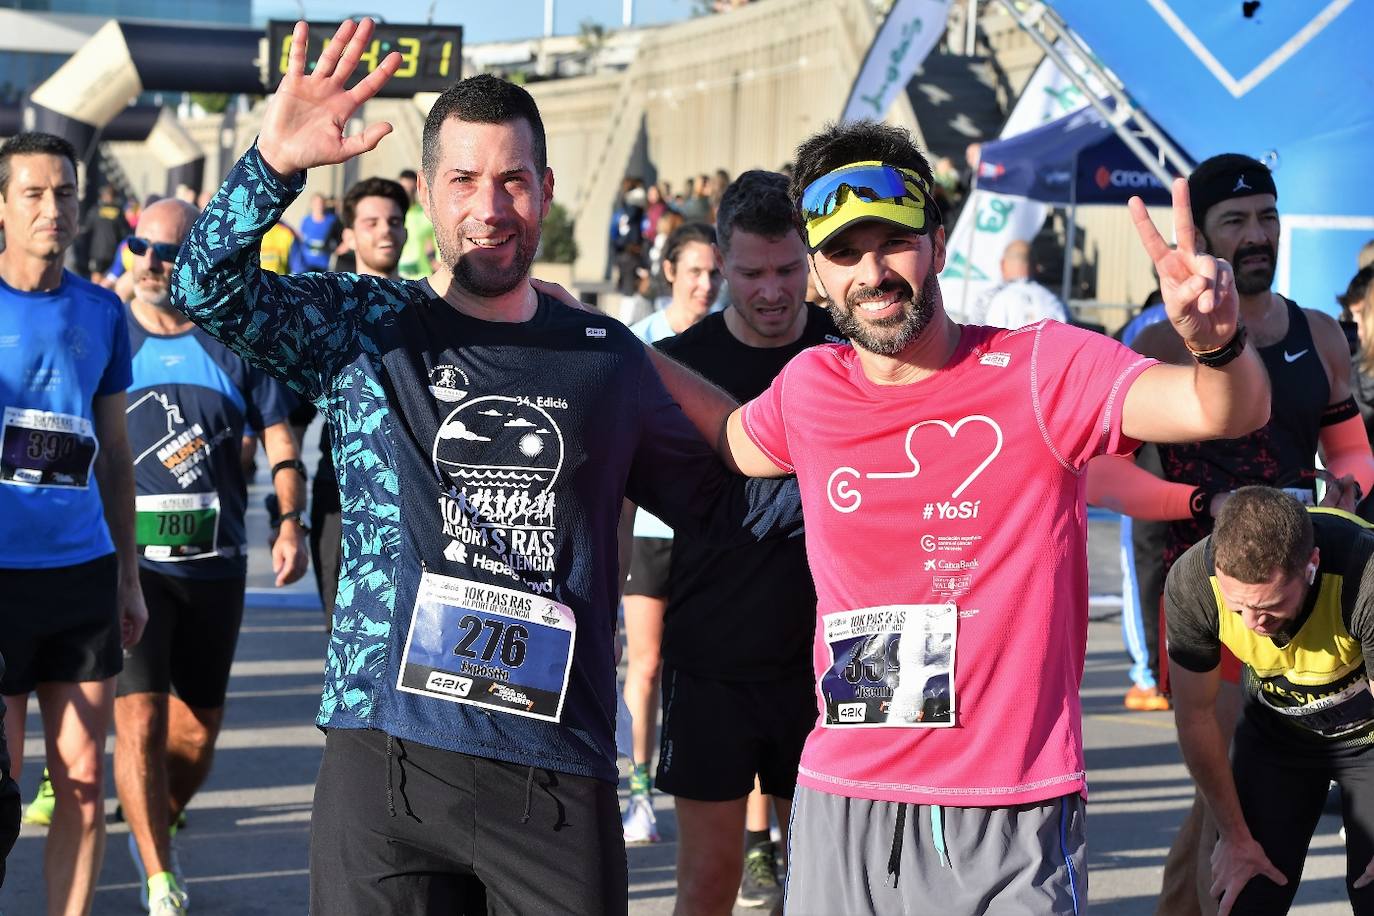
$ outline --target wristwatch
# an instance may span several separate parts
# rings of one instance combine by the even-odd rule
[[[292,510],[292,511],[284,513],[277,519],[277,524],[272,527],[280,527],[280,524],[289,520],[294,521],[301,529],[303,533],[310,534],[310,529],[304,518],[301,510]]]
[[[1243,324],[1238,324],[1236,331],[1232,338],[1224,344],[1211,350],[1199,351],[1188,346],[1189,351],[1198,363],[1209,368],[1221,368],[1233,361],[1244,351],[1247,335],[1247,330]]]

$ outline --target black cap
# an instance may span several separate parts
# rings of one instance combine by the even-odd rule
[[[1277,199],[1277,191],[1269,168],[1258,160],[1241,154],[1227,153],[1212,157],[1199,164],[1188,178],[1193,221],[1196,228],[1201,231],[1206,213],[1216,204],[1229,199],[1260,194],[1273,194]]]

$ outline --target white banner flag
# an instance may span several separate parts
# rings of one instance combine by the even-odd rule
[[[905,89],[913,75],[945,31],[950,0],[897,0],[877,32],[851,89],[841,119],[846,122],[861,119],[882,120],[895,96]]]
[[[1005,248],[1013,241],[1030,241],[1036,236],[1050,210],[1048,205],[1021,197],[978,192],[965,206],[947,242],[946,265],[939,278],[945,309],[957,321],[967,321],[980,295],[1001,281],[1000,262]],[[1084,107],[1087,98],[1048,56],[1039,65],[1019,98],[1000,135],[1004,139],[1036,128]],[[1076,58],[1061,45],[1056,48],[1082,74]]]

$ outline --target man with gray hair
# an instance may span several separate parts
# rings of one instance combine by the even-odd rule
[[[298,580],[307,569],[304,468],[286,418],[290,402],[279,384],[199,329],[171,305],[171,277],[178,249],[199,214],[193,205],[175,198],[156,202],[145,211],[131,240],[133,296],[127,315],[133,371],[126,410],[136,489],[136,540],[140,557],[139,576],[149,613],[143,639],[126,653],[114,701],[116,785],[129,830],[128,849],[140,876],[140,902],[155,916],[184,913],[189,899],[174,845],[176,826],[189,801],[208,776],[223,719],[228,680],[244,610],[248,544],[245,516],[248,493],[238,446],[245,434],[262,436],[281,510],[271,551],[277,587]]]
[[[779,895],[766,809],[745,812],[756,778],[763,794],[772,798],[785,839],[801,750],[816,716],[809,653],[816,597],[802,538],[769,541],[728,552],[698,537],[680,534],[673,549],[662,647],[663,723],[657,785],[675,798],[678,829],[678,914],[728,913],[737,896],[740,906],[766,906]],[[743,174],[725,190],[717,212],[717,245],[728,287],[729,306],[657,346],[743,403],[763,393],[794,356],[815,344],[843,342],[826,310],[806,303],[807,253],[795,220],[786,177],[756,169]],[[749,829],[749,850],[742,856],[739,835]]]

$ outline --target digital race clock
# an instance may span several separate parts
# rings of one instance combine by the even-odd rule
[[[361,57],[350,86],[378,67],[391,51],[399,52],[402,58],[400,67],[377,95],[384,97],[407,97],[423,92],[441,92],[461,78],[461,26],[377,24],[371,40]],[[272,20],[268,23],[266,83],[270,92],[274,91],[286,73],[295,21]],[[337,29],[337,23],[310,22],[306,66],[307,74],[312,72],[325,48]]]

